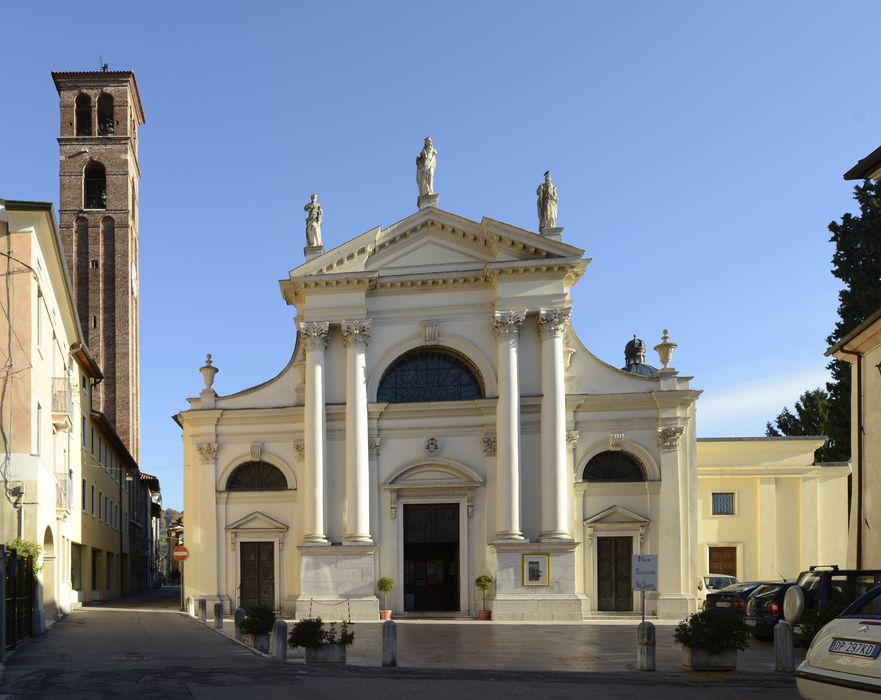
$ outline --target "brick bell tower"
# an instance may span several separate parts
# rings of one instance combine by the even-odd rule
[[[134,458],[139,460],[139,236],[138,217],[139,198],[138,127],[146,123],[133,71],[52,72],[60,100],[60,229],[80,320],[88,345],[106,376],[93,390],[93,409],[102,412],[111,422]]]

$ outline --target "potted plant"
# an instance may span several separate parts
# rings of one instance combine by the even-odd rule
[[[482,591],[482,608],[478,610],[477,617],[478,620],[491,620],[491,611],[487,610],[486,603],[486,599],[487,591],[493,587],[493,579],[487,575],[480,575],[475,581],[476,587]]]
[[[346,664],[346,647],[354,643],[354,632],[349,629],[349,623],[344,621],[337,630],[336,623],[330,623],[326,628],[320,617],[302,619],[296,623],[290,633],[288,643],[293,648],[301,647],[305,648],[305,662],[310,663],[329,663]]]
[[[388,595],[394,588],[394,581],[389,577],[381,577],[377,583],[377,587],[382,596],[383,608],[379,610],[380,620],[390,620],[392,615],[392,611],[389,607],[388,602]]]
[[[269,635],[273,627],[276,617],[273,610],[265,606],[258,605],[247,608],[239,626],[240,630],[246,637],[246,644],[266,654],[269,649]]]
[[[748,629],[741,616],[730,610],[709,610],[693,614],[677,626],[674,636],[675,642],[683,646],[683,669],[691,671],[719,671],[735,669],[737,664],[737,650],[744,650],[747,646]]]

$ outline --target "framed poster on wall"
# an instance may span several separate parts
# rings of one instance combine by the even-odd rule
[[[529,586],[550,587],[550,582],[549,570],[550,558],[549,554],[522,554],[522,586]]]

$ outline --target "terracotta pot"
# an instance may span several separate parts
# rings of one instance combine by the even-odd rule
[[[487,621],[491,620],[491,610],[477,610],[477,620],[482,621]]]
[[[731,649],[716,653],[712,653],[702,649],[683,647],[683,651],[682,664],[684,669],[688,671],[726,671],[736,669],[737,663],[737,653],[736,649]]]
[[[390,620],[392,617],[392,611],[390,610],[380,610],[379,613],[379,619],[384,621],[385,620]]]
[[[318,647],[306,647],[305,652],[305,659],[306,663],[346,664],[346,647],[339,644],[325,644]]]

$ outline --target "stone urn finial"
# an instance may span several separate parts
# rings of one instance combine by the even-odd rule
[[[668,329],[663,329],[662,342],[654,347],[654,349],[658,354],[663,366],[663,369],[668,369],[672,358],[673,352],[678,346],[676,343],[670,342]]]
[[[209,353],[206,358],[206,364],[200,368],[206,388],[208,389],[212,389],[214,378],[219,369],[212,365],[212,355]]]

